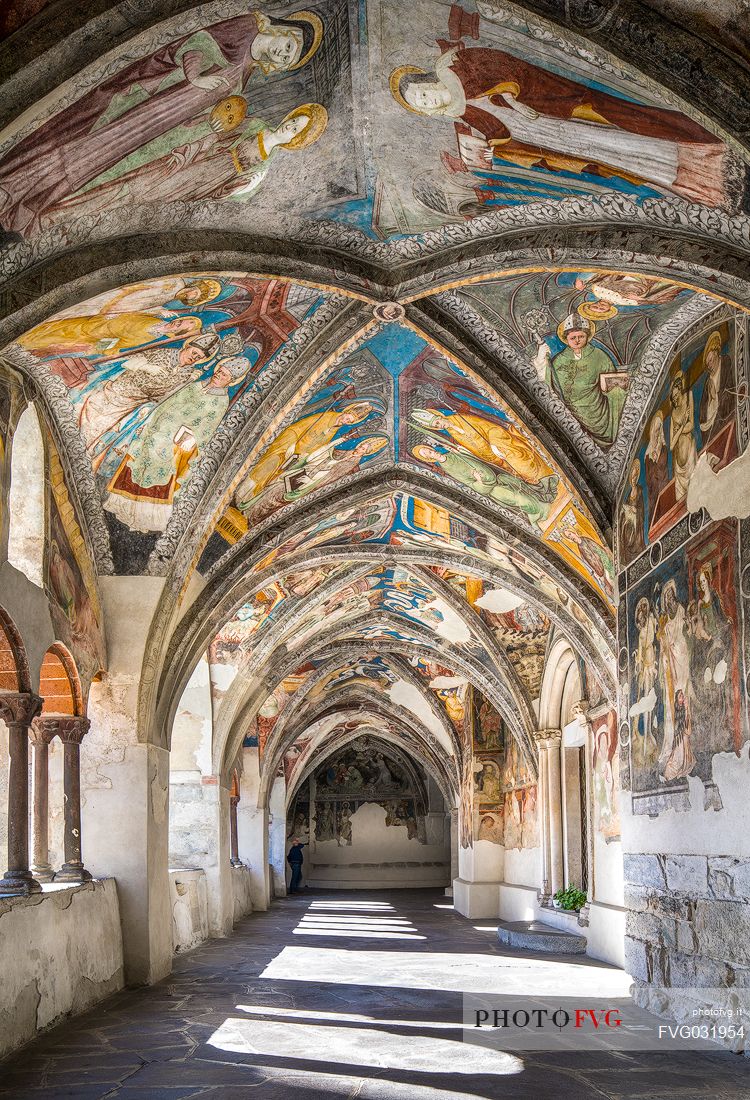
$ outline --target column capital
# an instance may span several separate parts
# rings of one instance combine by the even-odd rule
[[[0,692],[0,718],[9,726],[24,726],[29,727],[34,718],[40,713],[43,703],[42,698],[32,693],[24,692]]]
[[[586,725],[590,721],[589,717],[590,703],[588,699],[584,698],[574,703],[571,709],[573,716],[580,718]]]
[[[83,738],[90,728],[90,722],[88,718],[81,716],[59,715],[45,715],[36,721],[44,724],[46,729],[51,730],[51,737],[59,736],[60,740],[65,744],[80,744]]]
[[[33,719],[29,729],[29,738],[34,746],[48,745],[57,734],[57,716],[39,715]]]
[[[562,732],[560,729],[548,728],[533,731],[532,736],[535,742],[541,746],[550,745],[561,741],[562,737]]]

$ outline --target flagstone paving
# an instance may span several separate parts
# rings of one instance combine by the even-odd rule
[[[124,991],[34,1041],[0,1066],[0,1096],[23,1100],[104,1100],[187,1100],[191,1098],[287,1100],[335,1097],[363,1100],[467,1100],[472,1097],[511,1100],[661,1100],[709,1098],[739,1100],[750,1098],[750,1061],[715,1047],[698,1052],[630,1052],[611,1049],[604,1038],[596,1050],[584,1050],[575,1036],[561,1035],[551,1051],[505,1051],[462,1042],[462,993],[504,995],[515,1005],[529,998],[608,996],[628,986],[621,972],[581,957],[543,956],[515,952],[498,944],[492,922],[459,917],[440,892],[415,890],[386,893],[302,892],[240,922],[231,938],[212,941],[175,960],[173,975],[153,987]]]

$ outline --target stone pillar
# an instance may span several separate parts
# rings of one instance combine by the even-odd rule
[[[541,876],[541,887],[539,891],[539,899],[542,904],[546,904],[551,896],[550,849],[549,819],[547,814],[548,796],[548,776],[546,731],[537,731],[533,736],[538,749],[538,803],[540,814],[539,826],[540,830]]]
[[[238,829],[238,821],[237,808],[240,800],[238,795],[230,795],[230,846],[231,854],[230,861],[233,866],[242,866],[242,861],[239,856]]]
[[[29,731],[29,735],[33,748],[33,786],[32,831],[33,843],[32,872],[38,882],[51,882],[54,876],[49,860],[49,744],[57,733],[57,716],[39,716],[33,720]]]
[[[62,868],[53,876],[56,882],[80,883],[91,879],[91,874],[85,869],[82,858],[81,819],[80,744],[91,725],[86,717],[72,717],[67,716],[58,718],[58,734],[63,744],[64,826],[64,854],[65,860]]]
[[[40,884],[33,876],[29,868],[29,791],[28,758],[29,732],[32,721],[41,710],[42,700],[34,694],[17,692],[0,692],[0,717],[8,727],[9,740],[8,847],[8,868],[0,882],[0,895],[28,895],[42,891]]]
[[[86,832],[86,863],[95,877],[115,877],[122,925],[126,983],[130,985],[150,984],[168,975],[172,965],[172,907],[168,866],[169,753],[157,730],[146,726],[140,732],[153,740],[139,740],[138,701],[144,678],[153,671],[143,664],[144,649],[155,607],[163,589],[163,577],[104,576],[100,582],[107,637],[108,674],[91,687],[87,711],[92,727],[81,744],[81,772],[83,828]]]
[[[561,769],[561,731],[557,729],[546,729],[535,732],[534,738],[539,748],[539,773],[540,803],[542,810],[541,833],[543,856],[543,879],[540,899],[544,904],[558,890],[564,887]]]
[[[258,748],[243,748],[243,770],[240,779],[240,792],[241,800],[238,807],[238,834],[242,848],[245,866],[249,868],[253,911],[265,911],[270,907],[271,891],[268,852],[269,834],[267,808],[257,805],[260,782]]]
[[[557,891],[564,888],[564,873],[562,807],[561,766],[561,730],[547,730],[548,786],[548,799],[550,830],[550,857],[551,891],[553,895]]]

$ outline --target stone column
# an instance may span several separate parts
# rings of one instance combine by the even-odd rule
[[[34,694],[17,692],[0,692],[0,718],[5,722],[9,732],[8,852],[8,868],[0,882],[0,895],[28,895],[41,891],[41,886],[29,870],[29,785],[28,762],[29,730],[33,720],[41,710],[42,699]]]
[[[29,731],[29,735],[33,748],[33,787],[32,830],[33,845],[32,870],[35,879],[40,882],[51,882],[55,876],[49,861],[49,775],[48,766],[50,742],[57,733],[57,716],[44,715],[34,719]]]
[[[58,720],[58,734],[63,744],[64,828],[64,851],[65,861],[62,868],[53,876],[56,882],[80,883],[89,880],[92,876],[85,868],[82,861],[81,840],[80,756],[80,744],[90,725],[89,720],[84,717],[60,716]]]
[[[547,739],[549,828],[550,838],[550,863],[551,891],[553,895],[558,890],[564,888],[564,869],[563,846],[561,767],[561,741],[562,735],[560,730],[551,729],[545,731]]]
[[[547,746],[546,731],[538,731],[533,735],[538,751],[538,795],[541,865],[541,887],[539,891],[539,899],[542,904],[546,904],[551,896],[550,847],[549,817],[547,812],[548,802],[548,781]]]
[[[230,861],[233,866],[242,866],[242,861],[239,856],[238,837],[238,823],[237,808],[240,800],[238,795],[230,795],[230,844],[231,854]]]

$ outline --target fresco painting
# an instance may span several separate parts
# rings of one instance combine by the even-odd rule
[[[447,359],[413,330],[392,322],[383,325],[337,368],[309,384],[308,394],[289,416],[290,421],[256,448],[232,504],[253,525],[306,494],[393,461],[429,472],[462,492],[468,490],[507,519],[520,524],[543,541],[611,605],[615,591],[611,555],[584,506],[538,442],[495,395],[485,391],[471,373]],[[422,502],[413,506],[411,516],[392,517],[389,526],[380,504],[365,515],[344,510],[309,536],[299,535],[271,555],[288,552],[321,537],[327,544],[345,535],[354,540],[398,544],[439,539],[452,547],[478,541],[477,534],[445,510]]]
[[[591,732],[593,748],[594,823],[596,829],[607,843],[620,839],[621,828],[619,803],[620,797],[620,751],[617,727],[617,716],[615,710],[609,710],[603,714],[591,719]]]
[[[329,757],[315,773],[315,839],[320,842],[335,840],[340,847],[352,845],[352,817],[363,804],[375,802],[384,808],[386,826],[406,828],[407,838],[426,843],[425,818],[426,796],[414,770],[403,755],[391,746],[367,736],[357,739]]]
[[[81,434],[97,476],[105,509],[113,529],[150,535],[165,530],[177,495],[189,479],[191,470],[233,404],[246,392],[290,336],[323,300],[319,290],[278,280],[268,280],[230,273],[194,274],[157,279],[105,293],[55,316],[23,336],[16,346],[38,359],[66,384]]]
[[[512,6],[455,3],[443,6],[428,0],[412,5],[412,25],[424,30],[407,41],[386,0],[369,7],[368,31],[379,38],[377,54],[387,62],[388,98],[381,93],[376,139],[387,134],[400,157],[379,158],[373,196],[359,208],[356,222],[351,206],[341,206],[338,216],[379,237],[419,233],[509,207],[615,191],[639,203],[660,195],[735,211],[741,204],[744,169],[725,142],[657,96],[653,89],[590,50],[570,50],[553,34],[540,35],[538,27]]]
[[[539,843],[539,829],[537,795],[537,786],[534,784],[505,791],[503,803],[504,811],[504,842],[506,850],[537,847]]]
[[[692,476],[700,459],[704,456],[715,473],[737,457],[736,412],[738,392],[734,365],[735,347],[734,321],[725,321],[710,328],[685,345],[672,362],[667,379],[652,410],[635,457],[629,469],[619,528],[620,564],[626,566],[674,526],[686,513],[688,492]]]
[[[10,479],[9,458],[10,454],[9,441],[10,424],[12,407],[12,392],[5,379],[0,376],[0,545],[2,545],[8,520],[8,512],[7,497]]]
[[[508,736],[503,719],[481,692],[476,690],[472,692],[473,710],[472,722],[473,748],[475,753],[483,753],[496,752],[500,754],[504,754]]]
[[[699,777],[707,788],[712,787],[711,759],[715,753],[738,751],[747,736],[747,703],[741,680],[737,557],[738,533],[736,521],[727,520],[712,524],[664,560],[657,568],[627,592],[628,617],[627,626],[630,679],[630,753],[635,812],[639,812],[639,794],[659,794],[685,790],[687,776]]]
[[[258,10],[203,26],[167,39],[157,49],[129,63],[18,141],[0,160],[0,222],[6,231],[28,236],[84,214],[95,220],[112,209],[135,203],[203,199],[246,201],[255,195],[278,158],[294,160],[325,135],[336,83],[350,89],[349,56],[328,50],[327,29],[347,24],[343,5],[332,3],[313,9],[268,13]],[[321,91],[328,102],[320,104],[309,93]]]
[[[305,598],[318,586],[347,567],[340,565],[331,565],[291,573],[260,588],[247,603],[243,604],[217,634],[214,643],[215,659],[228,663],[236,662],[249,653],[268,628],[279,619],[280,615],[288,610],[291,603]]]
[[[465,288],[460,292],[534,368],[539,379],[556,392],[595,444],[606,450],[616,439],[621,415],[637,364],[654,332],[695,293],[670,281],[616,271],[552,271],[522,272]]]
[[[388,413],[391,401],[387,375],[364,349],[321,380],[294,411],[292,420],[257,450],[235,494],[234,505],[252,526],[257,524],[288,503],[299,500],[315,490],[321,490],[362,469],[370,469],[387,461],[391,456]]]
[[[45,559],[45,589],[49,600],[50,612],[56,639],[62,642],[73,656],[82,681],[87,685],[106,665],[97,583],[69,494],[59,456],[52,442],[48,439],[49,469],[48,510],[48,541]]]

